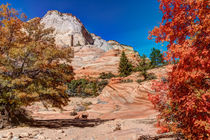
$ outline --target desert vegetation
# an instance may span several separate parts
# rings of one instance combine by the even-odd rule
[[[68,89],[67,92],[70,97],[91,97],[98,96],[106,85],[108,84],[108,81],[106,80],[100,80],[96,79],[96,80],[78,79],[80,80],[73,80],[69,83],[66,85],[68,85]]]
[[[101,73],[100,74],[99,79],[110,79],[114,77],[116,77],[116,75],[114,75],[114,74],[110,72],[108,73],[103,72]]]

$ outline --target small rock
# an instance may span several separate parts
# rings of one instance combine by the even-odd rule
[[[116,124],[116,126],[114,130],[114,131],[118,131],[121,130],[121,124]]]
[[[76,106],[74,109],[75,112],[79,112],[84,111],[87,109],[83,106]]]
[[[3,138],[7,138],[7,135],[2,135],[1,137]]]
[[[97,104],[109,104],[107,103],[108,102],[102,101],[99,99],[98,98]]]
[[[10,140],[20,140],[19,136],[15,136]]]
[[[33,131],[29,137],[29,138],[33,138],[39,135],[41,133],[37,130]]]
[[[7,134],[2,136],[2,138],[12,139],[13,135],[13,133],[12,132],[8,132]]]
[[[87,119],[89,114],[87,113],[83,113],[81,117],[81,118],[86,119]]]
[[[36,130],[32,132],[31,135],[38,135],[40,132],[37,130]]]
[[[38,135],[37,138],[39,140],[45,140],[46,139],[45,136],[41,135]]]
[[[40,132],[38,133],[40,134],[44,134],[44,132],[42,131]]]
[[[69,114],[72,116],[76,116],[77,114],[78,113],[74,111]]]
[[[63,138],[60,137],[56,137],[56,140],[59,140]]]
[[[59,130],[56,132],[60,133],[64,133],[64,130]]]
[[[22,138],[29,137],[30,135],[31,134],[24,132],[26,133],[22,133],[19,135],[21,139]]]
[[[4,125],[1,121],[0,125],[0,129],[3,129],[4,127]]]

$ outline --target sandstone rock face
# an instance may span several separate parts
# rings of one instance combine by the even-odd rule
[[[100,48],[105,51],[106,51],[113,48],[104,40],[103,40],[96,36],[92,37],[91,35],[86,29],[79,19],[71,14],[63,13],[61,13],[57,11],[48,11],[46,15],[41,19],[41,22],[43,25],[44,23],[46,28],[54,28],[55,30],[54,34],[55,36],[56,44],[59,46],[67,47],[72,46],[77,46],[94,45],[94,47],[96,47]]]
[[[74,57],[72,61],[73,66],[77,77],[81,77],[85,76],[96,77],[103,72],[111,72],[117,75],[118,71],[118,66],[121,52],[124,51],[133,65],[137,65],[139,60],[139,54],[134,51],[132,47],[121,44],[115,41],[106,41],[100,37],[94,34],[87,31],[85,27],[80,21],[80,20],[71,14],[61,13],[57,11],[48,11],[46,15],[42,18],[40,22],[45,25],[46,28],[53,28],[55,29],[54,33],[56,44],[63,47],[71,47],[74,52]]]
[[[120,50],[111,50],[107,52],[101,54],[101,56],[100,56],[90,63],[88,61],[84,67],[76,70],[75,71],[77,77],[87,76],[92,77],[97,77],[103,72],[110,72],[114,74],[117,74],[118,72],[118,66],[120,59]]]
[[[96,34],[91,34],[92,37],[94,41],[94,45],[98,47],[99,48],[104,49],[102,50],[108,51],[115,48],[112,47],[112,46],[100,37],[95,35]]]
[[[94,43],[92,38],[88,32],[86,30],[83,25],[76,17],[71,15],[72,14],[63,14],[57,11],[48,11],[48,13],[41,19],[41,23],[45,24],[45,27],[48,28],[54,28],[55,30],[54,35],[55,33],[56,44],[60,46],[70,46],[81,45],[92,44]]]
[[[99,58],[104,54],[104,51],[102,49],[98,48],[93,45],[87,45],[83,46],[77,46],[73,48],[74,50],[74,57],[72,63],[73,66],[75,71],[79,69],[83,69],[87,64],[91,64],[95,62],[93,61],[97,61],[95,60]]]
[[[140,84],[136,82],[139,79],[143,79],[143,77],[139,77],[139,73],[138,72],[124,78],[121,77],[113,78],[109,81],[109,83],[103,90],[101,94],[97,97],[100,102],[104,102],[107,104],[94,104],[88,112],[89,112],[89,117],[97,118],[97,117],[105,119],[111,119],[116,118],[120,119],[141,118],[145,118],[151,115],[157,114],[158,113],[154,108],[153,104],[148,100],[148,93],[154,92],[153,91],[151,87],[152,87],[152,80],[150,81],[145,81]],[[148,71],[148,73],[154,73],[159,81],[162,77],[166,77],[167,73],[171,70],[171,66],[165,66],[167,67],[163,67],[154,69]],[[123,83],[120,81],[128,79],[129,79],[133,81],[134,82],[127,83]]]
[[[109,43],[114,49],[118,49],[132,52],[133,51],[134,51],[133,47],[127,45],[123,45],[116,41],[112,40],[106,42]]]
[[[130,61],[134,66],[137,66],[140,60],[141,60],[138,52],[135,51],[133,47],[126,45],[120,44],[119,42],[112,40],[106,42],[111,45],[114,49],[118,49],[125,52],[126,55]]]

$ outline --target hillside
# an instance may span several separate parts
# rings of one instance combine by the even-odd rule
[[[71,47],[74,51],[74,57],[72,63],[77,77],[81,77],[85,76],[96,77],[102,72],[112,72],[116,74],[119,73],[116,66],[118,65],[120,56],[122,51],[125,51],[131,61],[135,65],[139,62],[136,62],[140,59],[138,53],[135,52],[133,48],[129,46],[123,45],[115,41],[106,41],[100,37],[92,33],[89,33],[85,27],[79,19],[71,14],[63,13],[56,11],[48,11],[46,15],[42,18],[41,18],[40,22],[44,24],[46,28],[53,28],[55,29],[54,33],[55,39],[57,45],[63,47]]]

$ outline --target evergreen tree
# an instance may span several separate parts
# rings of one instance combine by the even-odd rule
[[[163,55],[159,49],[157,49],[153,48],[152,51],[151,55],[150,53],[151,65],[153,67],[155,67],[159,65],[163,64],[164,60],[163,59]]]
[[[145,80],[148,78],[148,74],[147,71],[150,67],[150,65],[147,61],[146,59],[146,55],[144,53],[141,57],[142,60],[140,62],[137,68],[137,71],[140,71],[142,76],[144,77],[144,81]]]
[[[124,50],[121,55],[120,62],[118,70],[119,70],[120,76],[124,76],[123,77],[130,75],[132,71],[132,64],[131,64],[126,56]]]

